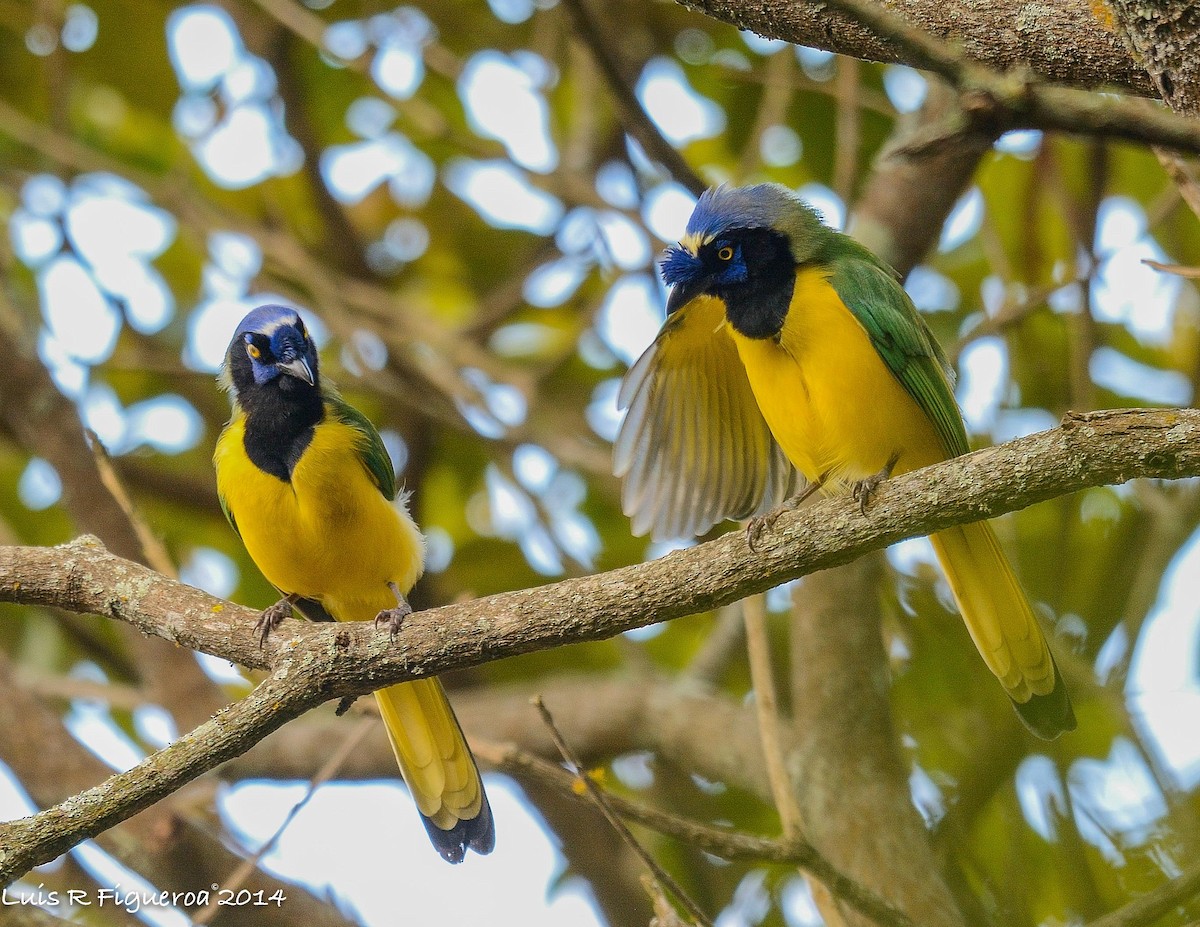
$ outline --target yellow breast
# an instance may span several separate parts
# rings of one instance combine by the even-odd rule
[[[214,458],[219,491],[231,512],[248,553],[268,580],[283,592],[319,600],[335,617],[344,620],[370,620],[380,610],[397,604],[386,583],[394,582],[406,593],[420,576],[423,564],[423,539],[401,502],[391,503],[380,493],[356,450],[362,435],[350,426],[328,418],[316,428],[312,439],[287,483],[258,469],[246,455],[243,444],[245,420],[239,413],[219,438]]]
[[[822,270],[806,269],[798,272],[793,296],[779,340],[746,338],[729,327],[759,406],[775,438],[793,464],[809,479],[857,480],[881,471],[893,455],[899,455],[894,473],[915,469],[946,457],[933,424],[892,373],[872,345],[866,331],[840,299]]]

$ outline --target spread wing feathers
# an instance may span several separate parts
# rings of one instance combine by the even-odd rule
[[[375,692],[389,738],[405,781],[437,849],[448,861],[460,863],[468,847],[486,855],[494,846],[494,827],[491,813],[476,765],[440,683],[435,677],[392,686]]]
[[[655,540],[700,535],[722,520],[744,518],[776,508],[794,489],[800,478],[774,440],[757,405],[732,339],[726,334],[723,305],[711,297],[699,297],[669,317],[655,341],[626,374],[617,401],[627,412],[614,443],[614,473],[623,479],[622,506],[637,536],[650,532]]]
[[[363,414],[340,398],[337,394],[327,391],[325,397],[327,411],[340,422],[353,428],[362,435],[362,441],[356,450],[383,495],[390,501],[395,499],[397,492],[394,470],[387,450],[377,430]]]
[[[873,344],[891,371],[934,423],[948,456],[964,455],[969,449],[965,430],[952,388],[953,373],[943,352],[908,296],[890,270],[873,260],[856,254],[833,261],[830,283],[867,332]]]

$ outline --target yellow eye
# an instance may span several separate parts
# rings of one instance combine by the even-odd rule
[[[247,345],[247,354],[253,359],[258,359],[261,354],[260,349],[252,343]]]
[[[717,257],[722,261],[728,262],[734,258],[734,249],[728,245],[721,248],[717,253]]]

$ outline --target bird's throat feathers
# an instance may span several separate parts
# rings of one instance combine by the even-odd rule
[[[311,442],[315,427],[325,418],[325,407],[320,389],[293,377],[281,376],[263,384],[251,382],[235,390],[235,403],[245,416],[244,447],[251,461],[262,470],[286,482],[290,482],[292,471]]]

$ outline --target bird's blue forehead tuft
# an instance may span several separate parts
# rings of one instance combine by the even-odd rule
[[[660,270],[665,283],[672,286],[685,282],[701,274],[704,270],[703,264],[693,255],[683,248],[669,248],[660,266]]]
[[[268,304],[254,309],[243,318],[234,335],[235,340],[246,334],[262,334],[270,336],[282,326],[295,326],[300,317],[295,309],[279,305]]]
[[[687,226],[687,236],[700,241],[706,241],[732,229],[776,228],[790,206],[794,207],[798,200],[793,192],[778,184],[759,184],[747,187],[730,187],[724,185],[706,190],[700,197]]]

